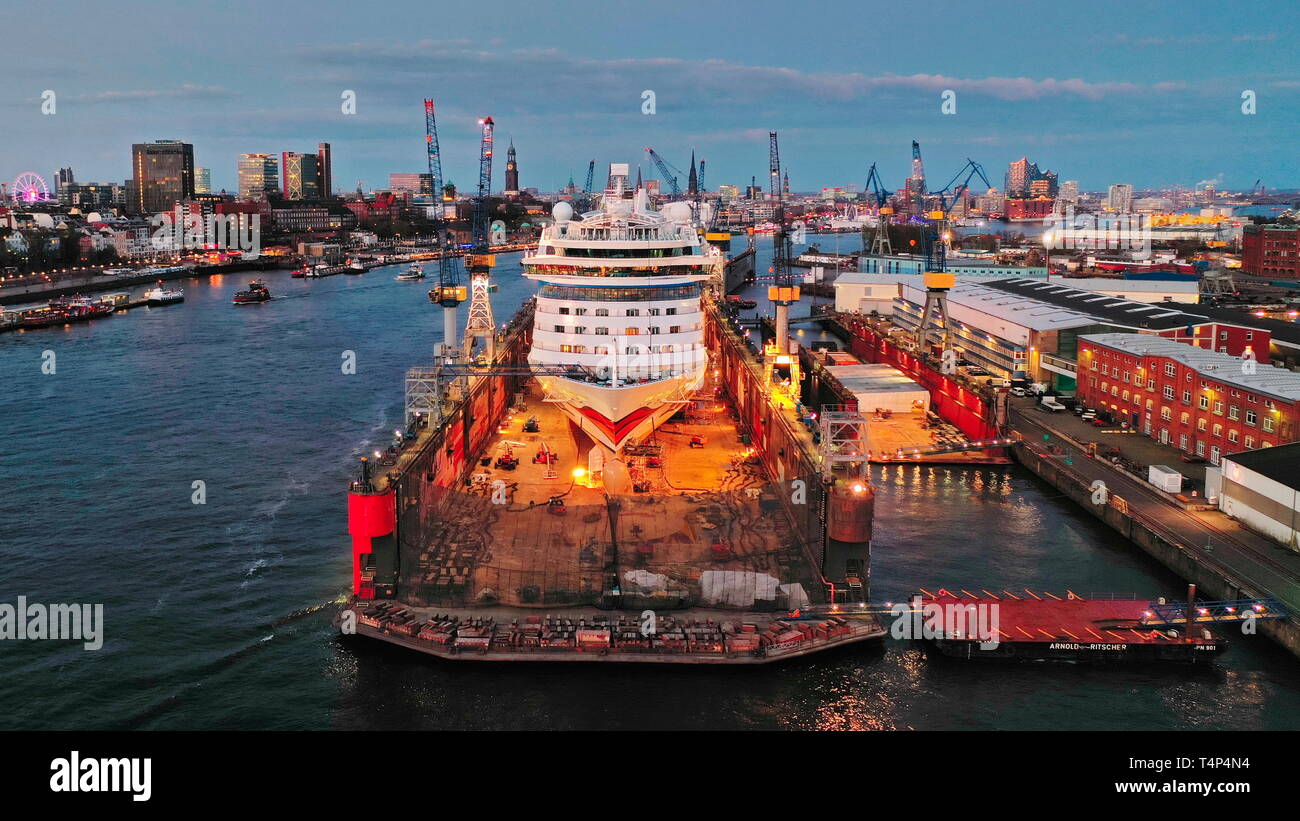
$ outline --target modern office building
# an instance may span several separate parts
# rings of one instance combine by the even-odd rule
[[[1296,441],[1300,410],[1300,374],[1264,364],[1246,365],[1241,358],[1147,334],[1109,333],[1079,337],[1078,398],[1089,406],[1104,409],[1146,435],[1217,464],[1222,455]]]
[[[211,193],[211,186],[210,169],[205,167],[196,167],[195,172],[195,181],[194,194],[206,194]]]
[[[317,200],[320,196],[320,188],[318,168],[318,155],[289,152],[282,152],[281,165],[283,177],[283,199],[292,201],[303,200]]]
[[[317,168],[319,180],[320,197],[326,199],[332,198],[334,192],[332,178],[332,151],[330,143],[321,141],[318,145],[317,156]]]
[[[432,179],[429,173],[390,173],[388,190],[398,193],[404,193],[414,197],[420,196],[425,197],[432,197]]]
[[[1133,186],[1129,184],[1114,184],[1109,187],[1105,205],[1108,210],[1118,212],[1130,212],[1133,199]]]
[[[240,155],[237,172],[238,176],[238,193],[241,200],[265,199],[272,195],[279,195],[279,161],[275,155],[267,153],[245,153]]]
[[[176,140],[161,140],[150,143],[132,145],[132,165],[133,173],[128,210],[136,216],[170,211],[176,202],[189,199],[194,195],[194,168],[193,145]]]

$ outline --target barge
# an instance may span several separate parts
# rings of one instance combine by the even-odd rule
[[[1084,597],[1071,593],[1061,596],[1029,592],[976,595],[967,591],[955,593],[942,589],[933,594],[924,592],[913,599],[913,613],[918,620],[935,619],[925,637],[929,647],[944,656],[966,660],[1011,661],[1052,661],[1113,663],[1132,662],[1147,663],[1166,662],[1209,663],[1226,650],[1229,642],[1203,625],[1170,624],[1156,616],[1165,603],[1135,598]]]

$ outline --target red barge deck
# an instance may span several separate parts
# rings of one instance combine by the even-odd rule
[[[942,655],[964,659],[1085,661],[1090,662],[1209,662],[1228,648],[1226,640],[1195,624],[1187,631],[1164,624],[1154,624],[1153,603],[1144,599],[1086,598],[1068,592],[1064,597],[1027,591],[1019,595],[1003,591],[1001,596],[981,590],[978,596],[966,591],[939,590],[936,594],[924,591],[912,602],[921,604],[927,614],[945,614],[946,636],[928,639],[931,647]],[[976,615],[998,635],[995,642],[984,642],[969,629],[951,630],[950,613],[964,613],[958,624],[967,626]]]

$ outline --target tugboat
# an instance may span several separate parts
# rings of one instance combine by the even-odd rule
[[[161,280],[159,284],[144,293],[144,297],[150,306],[172,304],[184,301],[184,292],[180,290],[167,290],[162,287]]]
[[[302,266],[296,269],[291,272],[291,278],[305,278],[309,276],[310,270],[309,265],[303,264]]]
[[[255,280],[249,283],[249,289],[242,291],[238,291],[233,298],[233,304],[245,304],[262,303],[271,299],[271,295],[263,280]]]
[[[406,270],[395,277],[396,281],[419,281],[425,278],[423,267],[417,264],[411,264]]]

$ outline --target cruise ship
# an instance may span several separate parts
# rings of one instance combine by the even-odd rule
[[[568,202],[555,204],[553,225],[543,230],[536,253],[523,259],[526,276],[539,282],[530,361],[533,366],[579,366],[583,372],[570,377],[539,373],[537,379],[550,401],[556,402],[571,421],[596,442],[617,455],[629,443],[643,439],[677,410],[702,385],[708,364],[701,309],[702,290],[709,279],[721,276],[724,257],[700,238],[689,202],[673,202],[658,211],[651,208],[645,189],[627,187],[628,163],[613,163],[600,208],[577,216]]]

